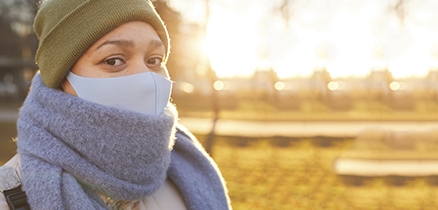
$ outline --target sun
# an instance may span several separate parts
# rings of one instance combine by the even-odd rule
[[[256,28],[256,24],[249,19],[232,11],[223,11],[219,13],[213,13],[210,17],[207,27],[207,33],[205,43],[205,49],[209,57],[212,68],[215,72],[218,78],[231,77],[248,77],[253,73],[256,68],[257,58],[257,51],[258,41]]]

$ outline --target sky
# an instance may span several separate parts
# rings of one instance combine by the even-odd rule
[[[414,77],[425,77],[431,68],[438,68],[438,12],[438,0],[407,0],[403,12],[403,21],[393,8],[398,0],[289,0],[289,18],[287,22],[282,18],[280,11],[275,9],[279,4],[279,0],[209,0],[210,13],[205,44],[212,66],[218,77],[249,76],[257,69],[274,69],[280,78],[295,77],[309,77],[317,69],[326,68],[333,78],[344,77],[364,77],[373,69],[389,69],[395,78]],[[171,0],[171,6],[182,13],[186,20],[203,24],[206,16],[205,4],[206,0]]]

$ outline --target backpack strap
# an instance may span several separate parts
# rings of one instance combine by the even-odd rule
[[[11,167],[6,166],[2,166],[0,169],[0,191],[4,194],[6,201],[8,205],[11,210],[30,210],[29,204],[27,202],[27,197],[25,193],[21,188],[21,181],[15,169]]]

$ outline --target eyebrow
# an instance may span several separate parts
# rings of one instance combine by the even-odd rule
[[[110,40],[106,41],[98,46],[96,49],[97,50],[104,46],[109,45],[125,46],[129,46],[130,47],[134,46],[134,43],[132,41],[128,40]]]
[[[96,49],[97,50],[106,45],[113,45],[122,46],[133,47],[134,45],[134,43],[130,40],[108,40],[98,46]],[[154,39],[150,41],[149,44],[150,47],[156,49],[154,48],[164,47],[164,43],[160,40]]]
[[[155,48],[164,47],[164,43],[160,40],[154,39],[150,41],[149,46]]]

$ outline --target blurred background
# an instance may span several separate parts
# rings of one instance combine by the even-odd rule
[[[167,67],[174,82],[172,99],[179,111],[180,121],[194,133],[218,164],[226,180],[234,209],[438,209],[438,12],[438,0],[211,0],[154,0],[154,5],[168,27],[172,48]],[[27,93],[30,80],[38,69],[33,60],[38,43],[32,28],[33,18],[40,4],[39,0],[0,0],[0,163],[4,163],[15,154],[15,124],[19,109]]]

